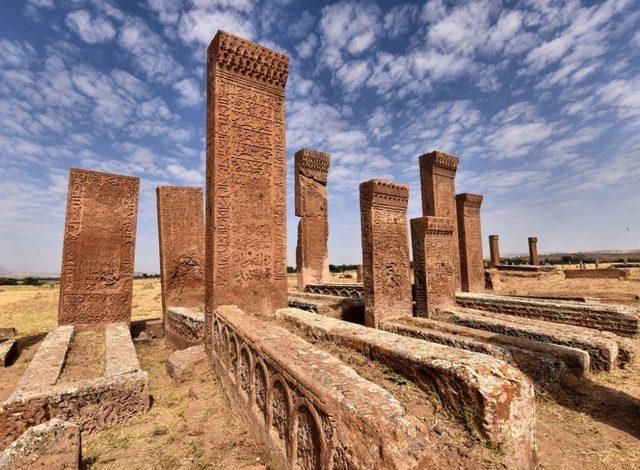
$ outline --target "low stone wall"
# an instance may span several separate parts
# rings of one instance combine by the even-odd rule
[[[554,266],[528,265],[503,265],[501,264],[494,267],[500,271],[504,271],[521,272],[530,272],[534,273],[539,272],[556,272],[557,268]]]
[[[12,394],[0,407],[0,448],[10,444],[28,428],[56,418],[78,424],[84,433],[118,424],[139,413],[146,412],[150,405],[148,378],[147,373],[140,370],[127,324],[107,324],[105,337],[106,361],[106,375],[99,378],[70,383],[56,384],[64,362],[64,355],[60,352],[67,349],[73,333],[73,327],[63,326],[50,333],[40,346],[23,377]],[[54,359],[63,361],[59,366]]]
[[[354,298],[363,298],[364,288],[362,284],[309,284],[305,286],[305,292],[311,293]]]
[[[280,309],[277,314],[312,338],[329,340],[353,349],[389,366],[416,382],[423,389],[436,392],[444,404],[457,413],[470,418],[490,444],[504,451],[508,462],[516,468],[534,468],[535,459],[535,406],[533,385],[521,372],[503,361],[487,355],[449,347],[345,322],[296,309]]]
[[[584,376],[588,373],[590,365],[589,354],[585,351],[575,348],[532,340],[525,338],[510,336],[492,332],[424,318],[413,318],[383,323],[382,328],[388,331],[408,336],[446,344],[463,349],[476,350],[502,359],[516,366],[528,374],[545,383],[551,380],[557,380],[565,369],[578,376]],[[464,340],[491,347],[485,351],[469,348]],[[451,339],[445,343],[439,340],[443,335]],[[435,332],[440,334],[434,337]],[[496,349],[500,354],[496,354]]]
[[[174,348],[179,349],[183,349],[204,343],[204,313],[196,312],[187,308],[181,307],[168,307],[164,319],[164,332],[165,340]]]
[[[330,295],[295,292],[289,292],[288,297],[288,307],[297,308],[308,311],[360,324],[364,324],[364,299],[347,297],[341,297]]]
[[[282,327],[246,314],[235,306],[222,306],[215,310],[212,320],[212,348],[210,359],[232,404],[250,423],[252,432],[267,445],[274,460],[285,469],[365,468],[388,469],[434,468],[426,436],[430,432],[418,419],[407,414],[401,404],[382,388],[364,379],[336,358],[320,350]]]
[[[54,418],[47,422],[30,428],[0,454],[0,470],[30,470],[34,469],[67,470],[77,470],[81,468],[81,439],[80,430],[77,425]]]
[[[614,305],[571,302],[519,298],[487,294],[465,293],[456,293],[456,301],[459,306],[517,316],[602,330],[626,336],[633,336],[639,332],[640,316],[640,310],[636,308]]]
[[[566,279],[626,279],[630,277],[629,272],[623,269],[573,269],[569,270],[565,270],[564,273]]]
[[[451,314],[451,321],[464,326],[491,331],[507,335],[521,337],[581,349],[589,353],[591,369],[595,371],[611,371],[618,361],[618,347],[615,341],[598,336],[596,331],[592,336],[568,331],[562,332],[540,325],[541,322],[532,322],[528,325],[510,321],[510,316],[460,308],[447,310],[445,314]]]

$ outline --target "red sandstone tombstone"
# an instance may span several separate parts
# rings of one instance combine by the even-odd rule
[[[139,178],[79,169],[70,169],[65,225],[58,324],[103,324],[115,322],[130,322],[131,310]]]
[[[485,284],[484,263],[482,248],[481,225],[480,210],[483,198],[481,195],[466,193],[456,195],[458,231],[459,239],[461,278],[462,290],[466,292],[483,292]]]
[[[499,241],[498,235],[490,235],[489,240],[490,254],[491,264],[494,268],[500,264]]]
[[[362,283],[363,281],[363,267],[360,263],[360,265],[357,265],[356,272],[356,282],[358,283]]]
[[[365,325],[377,328],[380,322],[392,318],[412,316],[412,304],[407,225],[408,186],[384,180],[375,179],[360,183],[360,198],[362,237],[365,316]]]
[[[456,286],[454,265],[451,261],[451,247],[454,234],[454,226],[453,219],[427,216],[411,219],[411,229],[413,252],[414,279],[416,298],[416,316],[433,317],[440,309],[455,306],[455,298]]]
[[[321,284],[329,282],[331,278],[329,272],[327,243],[328,237],[327,179],[330,162],[330,158],[328,154],[308,149],[302,149],[295,153],[294,157],[295,177],[295,212],[298,217],[302,217],[298,225],[298,236],[296,252],[297,276],[298,289],[302,292],[307,284]]]
[[[458,231],[456,215],[455,186],[455,177],[459,161],[458,157],[438,151],[433,151],[419,157],[422,202],[423,216],[430,216],[451,218],[453,223],[452,258],[454,265],[454,277],[456,281],[456,286],[459,290],[461,285],[459,249],[458,244]]]
[[[529,255],[530,265],[534,265],[535,266],[539,265],[539,259],[537,249],[537,238],[535,237],[529,237],[528,239],[529,251]]]
[[[288,58],[270,49],[219,30],[208,48],[207,81],[207,139],[205,303],[205,330],[207,349],[210,344],[211,319],[215,308],[222,305],[235,305],[248,313],[267,314],[287,305],[286,249],[285,116],[284,90],[288,74]]]
[[[161,186],[156,189],[162,298],[163,312],[169,307],[178,307],[196,308],[204,306],[204,220],[202,190],[198,187]]]

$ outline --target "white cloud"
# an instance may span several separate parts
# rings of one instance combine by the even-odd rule
[[[203,104],[203,98],[199,83],[195,80],[190,78],[186,78],[176,83],[172,87],[179,92],[180,96],[178,103],[183,106],[190,107],[201,105]]]
[[[348,0],[326,6],[321,11],[322,15],[320,25],[323,53],[322,61],[330,68],[338,68],[350,57],[359,55],[367,50],[375,43],[381,28],[381,13],[377,5],[370,3],[363,3]]]
[[[184,73],[183,68],[172,56],[168,47],[158,35],[150,29],[146,23],[140,19],[135,17],[128,17],[125,21],[119,33],[118,41],[121,47],[130,53],[138,67],[151,79],[156,80],[162,83],[169,83],[178,78]]]
[[[104,18],[99,16],[92,18],[91,14],[86,10],[77,10],[66,15],[67,26],[75,32],[86,42],[90,44],[103,43],[111,41],[116,36],[116,31],[111,22]]]
[[[0,38],[0,65],[3,67],[13,67],[17,68],[22,67],[27,67],[34,58],[36,53],[34,48],[28,42],[12,41],[4,38]]]

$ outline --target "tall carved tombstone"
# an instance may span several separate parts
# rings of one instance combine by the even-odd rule
[[[452,254],[450,248],[454,234],[454,223],[452,218],[426,216],[418,218],[411,219],[411,230],[413,253],[414,279],[416,298],[416,315],[423,317],[433,317],[441,308],[455,306],[456,283],[454,265],[451,261]]]
[[[70,169],[63,249],[58,324],[101,325],[113,322],[130,322],[131,312],[136,228],[139,186],[139,178],[79,169]]]
[[[456,286],[459,290],[461,286],[460,263],[456,211],[455,188],[455,178],[459,161],[458,157],[438,151],[433,151],[419,157],[422,202],[423,216],[431,216],[449,218],[453,220],[452,257],[454,264]]]
[[[328,236],[327,179],[330,162],[330,158],[328,154],[308,149],[302,149],[295,153],[294,157],[295,179],[295,212],[298,217],[302,217],[298,225],[298,235],[296,252],[297,278],[298,289],[302,291],[307,284],[322,284],[330,281],[327,244]]]
[[[156,188],[162,298],[163,312],[169,307],[180,307],[195,308],[204,306],[204,253],[205,237],[202,189],[197,187],[161,186]]]
[[[490,235],[489,240],[490,254],[491,264],[494,268],[500,264],[499,241],[498,235]]]
[[[456,195],[460,258],[461,276],[461,287],[464,292],[483,292],[485,284],[484,263],[482,247],[481,222],[480,211],[483,197],[480,195],[465,193]]]
[[[528,239],[529,253],[529,257],[530,265],[534,265],[535,266],[539,265],[539,260],[537,248],[537,237],[529,237]]]
[[[360,183],[360,196],[362,239],[364,296],[365,308],[365,325],[377,328],[380,322],[386,319],[412,316],[412,301],[407,226],[408,186],[385,180],[375,179]]]
[[[288,74],[288,58],[272,50],[219,30],[207,50],[207,122],[205,292],[206,343],[208,348],[213,309],[222,305],[235,305],[249,313],[268,313],[287,305],[286,250],[286,202],[285,107],[284,92]]]

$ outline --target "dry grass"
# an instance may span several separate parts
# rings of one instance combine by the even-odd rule
[[[41,286],[0,286],[0,327],[15,327],[21,337],[45,333],[54,329],[57,325],[57,319],[59,292],[59,283],[54,283]],[[132,320],[153,317],[162,317],[160,290],[160,279],[135,279],[133,285]]]
[[[171,351],[166,348],[161,339],[135,345],[143,369],[148,372],[153,399],[153,405],[149,413],[136,417],[124,425],[83,437],[83,457],[87,468],[120,470],[124,468],[147,469],[241,469],[268,462],[262,447],[250,437],[246,424],[232,410],[215,376],[205,364],[198,365],[188,382],[176,383],[165,372],[165,361]]]

